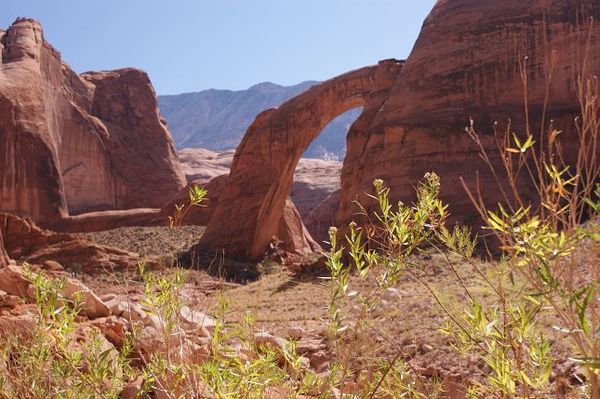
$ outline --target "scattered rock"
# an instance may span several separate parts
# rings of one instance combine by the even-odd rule
[[[331,355],[323,350],[312,353],[309,357],[310,365],[316,372],[321,372],[327,369],[330,363],[331,359]]]
[[[12,295],[20,297],[32,298],[34,294],[32,286],[30,282],[26,277],[22,268],[23,267],[9,265],[0,270],[0,290]]]
[[[126,338],[127,326],[127,321],[121,318],[114,316],[110,316],[108,317],[98,318],[93,321],[92,325],[99,329],[100,332],[104,335],[107,340],[113,344],[116,348],[121,349],[123,346]]]
[[[421,344],[419,348],[420,352],[421,353],[426,354],[433,351],[434,349],[432,345],[427,344],[423,343],[425,344]]]
[[[53,272],[60,272],[64,271],[64,267],[59,263],[55,261],[51,260],[47,260],[43,262],[42,267],[45,270]]]
[[[67,279],[65,287],[63,290],[63,295],[68,298],[77,302],[78,302],[81,313],[92,319],[110,316],[111,312],[108,306],[101,301],[89,288],[79,281],[72,279]]]
[[[110,313],[115,316],[125,319],[132,325],[139,323],[146,327],[154,328],[158,330],[160,327],[160,321],[157,316],[151,315],[144,311],[143,307],[132,300],[116,297],[105,302],[106,306],[110,309]]]
[[[183,306],[180,310],[180,317],[186,331],[198,334],[203,336],[208,337],[213,333],[217,323],[212,317],[203,312],[197,310],[193,310],[186,306]]]
[[[410,358],[416,356],[418,352],[419,347],[415,344],[411,344],[403,347],[402,350],[403,355]]]
[[[119,396],[120,399],[141,399],[140,395],[143,388],[144,380],[142,376],[137,376],[136,378],[128,382],[121,392]]]
[[[400,294],[397,288],[387,288],[382,296],[383,300],[390,301],[394,301],[400,299]]]
[[[304,330],[300,327],[292,327],[287,330],[288,337],[291,339],[298,341],[304,337],[306,335]]]

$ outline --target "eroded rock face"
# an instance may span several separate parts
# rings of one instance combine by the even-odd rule
[[[18,19],[0,38],[2,45],[2,62],[0,66],[0,210],[27,216],[49,225],[71,214],[94,210],[159,207],[185,185],[185,179],[169,134],[158,112],[156,97],[146,73],[133,69],[77,75],[61,60],[60,54],[45,41],[40,24],[32,19]]]
[[[276,239],[281,240],[281,247],[286,253],[295,255],[301,258],[309,256],[313,254],[318,254],[322,252],[320,245],[314,240],[302,221],[301,214],[289,197],[285,203],[284,210],[276,234]]]
[[[301,156],[308,146],[327,124],[338,115],[350,109],[365,105],[371,93],[392,85],[401,67],[401,63],[395,60],[383,61],[379,65],[354,71],[315,86],[303,94],[285,103],[281,107],[263,112],[250,127],[237,151],[231,168],[229,184],[220,197],[212,220],[198,246],[210,249],[224,249],[227,256],[255,260],[262,257],[266,248],[277,229],[292,184],[294,172]]]
[[[521,70],[526,72],[530,122],[533,134],[539,134],[547,86],[549,90],[546,129],[551,118],[562,132],[568,156],[572,149],[575,115],[580,114],[578,96],[578,78],[583,72],[588,78],[600,74],[600,26],[590,24],[590,17],[600,18],[600,2],[585,0],[521,0],[517,1],[473,0],[440,0],[426,20],[421,33],[411,54],[386,99],[368,121],[366,111],[349,133],[348,152],[342,175],[342,187],[338,223],[342,226],[352,220],[357,209],[350,201],[359,198],[363,204],[375,204],[363,193],[371,193],[374,178],[383,178],[392,191],[393,199],[408,202],[414,199],[414,187],[427,171],[435,171],[441,178],[443,199],[450,204],[450,211],[459,222],[477,223],[474,210],[460,183],[460,177],[473,189],[478,174],[485,199],[491,206],[503,200],[487,166],[481,161],[476,147],[464,130],[472,117],[494,164],[498,162],[496,147],[492,137],[495,120],[499,123],[498,129],[501,133],[510,118],[515,132],[524,134],[524,87]],[[524,179],[520,192],[526,197],[533,189]],[[589,35],[588,63],[584,68],[584,60]]]

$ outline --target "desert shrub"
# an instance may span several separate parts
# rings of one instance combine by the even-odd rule
[[[364,226],[350,225],[341,243],[335,228],[330,235],[332,248],[328,256],[328,265],[333,281],[330,307],[332,334],[336,336],[351,329],[369,347],[378,333],[364,328],[366,318],[380,300],[382,290],[398,281],[401,275],[408,275],[428,289],[446,315],[446,324],[440,329],[451,337],[454,348],[460,353],[473,355],[485,362],[490,370],[486,377],[468,389],[472,397],[561,397],[572,388],[567,380],[553,376],[555,343],[560,341],[566,348],[567,356],[584,370],[576,389],[583,397],[600,398],[600,316],[598,312],[600,272],[599,178],[598,149],[600,118],[597,79],[581,82],[581,117],[576,120],[577,152],[574,160],[565,160],[558,131],[550,126],[549,132],[538,135],[543,142],[537,143],[528,128],[524,137],[520,137],[509,128],[503,133],[496,132],[497,152],[502,170],[498,169],[473,127],[467,129],[496,180],[505,200],[493,210],[483,200],[479,186],[471,188],[463,184],[483,222],[484,244],[497,246],[500,252],[485,270],[472,258],[478,238],[467,228],[458,226],[451,229],[446,226],[447,208],[438,198],[440,182],[434,174],[427,174],[417,188],[417,200],[413,205],[391,204],[389,191],[379,179],[373,183],[378,207],[372,216],[361,206],[362,214],[370,221]],[[437,293],[418,273],[419,265],[413,256],[424,248],[433,249],[441,254],[462,288],[466,302]],[[360,343],[338,340],[337,354],[346,369],[358,356]],[[357,296],[363,308],[360,319],[350,326],[344,319],[341,303]],[[375,289],[365,293],[358,292],[352,288],[352,273],[360,279],[374,278],[377,284]],[[475,292],[464,284],[464,272],[477,278],[485,293]],[[527,199],[521,193],[523,184],[533,187],[538,195]],[[468,266],[468,270],[459,270],[451,255],[459,257],[461,266]],[[420,383],[416,395],[431,396]]]
[[[579,362],[587,371],[587,382],[580,387],[581,395],[594,398],[598,395],[594,383],[598,371],[598,316],[595,309],[597,303],[599,223],[594,219],[583,225],[556,228],[529,210],[520,209],[513,214],[501,206],[499,212],[486,211],[486,229],[502,235],[502,257],[485,269],[471,258],[475,250],[477,237],[467,228],[458,226],[451,229],[446,226],[447,208],[438,198],[440,186],[436,174],[429,173],[417,187],[417,201],[411,206],[400,203],[395,206],[390,205],[389,191],[379,179],[374,184],[378,208],[370,224],[363,228],[351,223],[342,245],[338,243],[338,232],[333,228],[330,233],[332,248],[328,255],[328,266],[333,280],[330,307],[331,328],[339,370],[355,373],[362,368],[377,370],[361,356],[361,344],[373,352],[375,338],[382,332],[371,329],[368,316],[380,303],[383,290],[397,283],[401,275],[407,275],[428,289],[446,315],[446,324],[440,330],[450,336],[454,347],[460,354],[472,354],[486,362],[490,371],[484,380],[475,382],[469,390],[472,397],[542,397],[559,396],[566,387],[550,383],[554,363],[552,345],[557,331],[573,342],[568,347],[569,357]],[[414,256],[427,248],[442,253],[446,265],[457,278],[467,299],[466,303],[435,291],[419,273],[419,258]],[[401,380],[404,384],[393,383],[395,392],[414,397],[435,397],[435,384],[421,383],[410,369]],[[343,302],[356,302],[356,297],[363,308],[356,319],[343,316]],[[481,295],[481,289],[474,293],[463,281],[464,272],[472,273],[489,295]],[[360,292],[354,289],[354,281],[368,278],[376,280],[375,288]],[[382,353],[374,355],[383,365],[394,366],[402,356],[400,344],[398,356],[388,361]],[[369,397],[373,392],[368,389],[384,390],[385,377],[378,386],[365,386],[358,397]],[[597,200],[587,198],[583,210],[597,212],[600,207]],[[457,270],[455,258],[461,259],[460,266],[471,270]]]
[[[66,280],[53,280],[28,270],[27,275],[31,282],[34,292],[35,316],[33,329],[19,333],[10,334],[3,340],[0,352],[0,397],[7,398],[118,398],[124,384],[129,379],[131,372],[128,357],[130,347],[127,341],[119,353],[108,343],[97,329],[91,327],[82,329],[76,322],[79,312],[79,304],[62,296]]]

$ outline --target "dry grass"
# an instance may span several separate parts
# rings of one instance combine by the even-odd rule
[[[256,328],[266,330],[285,337],[291,328],[300,328],[308,335],[325,335],[328,314],[327,305],[330,298],[330,286],[324,270],[295,274],[278,265],[270,263],[263,268],[271,271],[256,281],[245,285],[231,284],[200,271],[189,271],[188,281],[181,294],[198,309],[214,311],[220,295],[224,294],[231,306],[226,321],[238,323],[248,311],[256,316]],[[373,333],[379,336],[378,342],[391,357],[399,350],[406,352],[405,360],[425,375],[475,380],[479,380],[489,370],[482,360],[472,356],[462,356],[452,349],[447,337],[438,330],[447,318],[426,287],[406,274],[389,294],[384,294],[382,303],[369,319]],[[149,255],[170,253],[194,242],[202,228],[184,228],[172,232],[162,228],[128,228],[87,235],[96,241],[130,250],[145,249]],[[448,267],[442,255],[424,253],[414,259],[418,276],[430,285],[453,311],[460,312],[469,305],[460,282]],[[142,297],[144,285],[135,270],[115,274],[78,276],[100,295],[113,294]],[[484,300],[489,294],[472,271],[472,267],[457,258],[452,260],[464,283],[471,293]],[[376,286],[375,282],[352,277],[352,288],[362,291],[370,291]],[[567,360],[566,352],[558,341],[554,349],[559,364]],[[356,304],[344,303],[344,311],[349,321],[355,316]],[[491,271],[491,265],[482,261],[475,261],[482,270]],[[183,245],[177,244],[183,238],[189,240]]]
[[[79,234],[82,236],[92,240],[99,244],[111,246],[138,253],[145,256],[170,256],[180,251],[186,250],[194,244],[198,242],[205,230],[205,226],[182,226],[172,230],[167,227],[157,226],[159,227],[124,227],[100,232]]]

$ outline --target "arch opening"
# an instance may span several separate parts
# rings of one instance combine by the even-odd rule
[[[346,153],[346,140],[352,124],[356,121],[363,111],[364,107],[358,107],[343,113],[328,123],[321,131],[302,156],[295,170],[293,184],[290,196],[296,207],[305,226],[316,242],[322,246],[326,240],[329,227],[335,225],[341,185],[341,175],[343,163]]]

